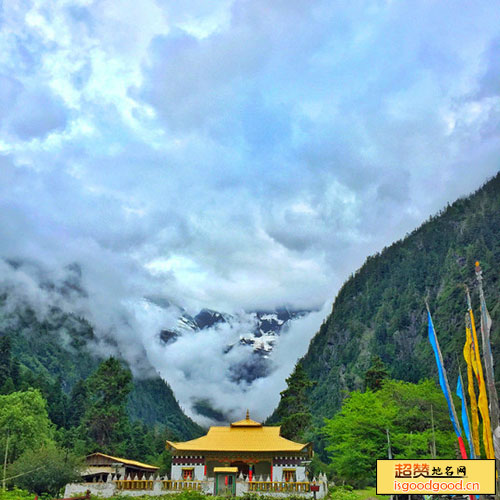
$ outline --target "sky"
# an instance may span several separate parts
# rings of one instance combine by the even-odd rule
[[[173,318],[143,302],[145,295],[161,296],[193,313],[204,307],[229,312],[288,307],[323,311],[292,334],[303,350],[297,353],[285,340],[277,350],[277,373],[289,373],[327,312],[341,284],[372,254],[400,238],[458,197],[471,193],[500,169],[500,8],[490,0],[372,0],[345,2],[326,0],[140,0],[0,0],[0,257],[38,263],[52,276],[62,276],[70,263],[78,262],[89,299],[70,302],[67,307],[86,310],[98,330],[137,347],[179,392],[184,386],[168,368],[167,356],[154,341],[158,329]],[[48,298],[28,286],[30,271],[9,276],[39,305]],[[268,382],[275,401],[285,382]],[[195,357],[198,344],[189,344],[182,351]],[[140,355],[130,347],[129,360]],[[273,408],[269,401],[261,413]]]

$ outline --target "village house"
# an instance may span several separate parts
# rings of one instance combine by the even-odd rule
[[[146,464],[136,461],[99,453],[94,453],[87,456],[85,460],[85,468],[82,473],[82,479],[86,482],[106,482],[110,475],[116,479],[124,479],[127,477],[133,477],[139,479],[151,479],[158,471],[158,467]]]

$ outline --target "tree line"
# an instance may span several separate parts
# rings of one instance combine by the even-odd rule
[[[310,477],[326,471],[329,477],[338,484],[346,484],[356,487],[374,486],[376,478],[376,459],[394,458],[428,459],[433,458],[458,458],[453,430],[450,423],[446,401],[440,389],[433,380],[424,379],[415,384],[389,378],[387,368],[379,356],[374,356],[364,378],[364,389],[346,394],[339,412],[321,421],[314,419],[311,409],[310,395],[314,382],[309,379],[301,363],[297,363],[293,372],[287,380],[287,388],[282,392],[279,406],[266,423],[282,425],[281,434],[288,439],[314,442],[316,452],[310,467]]]
[[[170,468],[170,454],[165,448],[165,440],[177,438],[165,425],[148,425],[138,420],[131,420],[127,412],[127,400],[132,388],[132,373],[118,359],[111,357],[101,363],[91,376],[84,380],[79,380],[68,394],[63,392],[61,380],[52,381],[43,375],[37,375],[19,364],[12,355],[10,338],[3,335],[0,339],[0,456],[6,461],[2,476],[8,485],[16,485],[38,493],[48,492],[54,494],[66,483],[79,478],[77,470],[83,456],[96,451],[136,459],[159,466],[162,473]]]

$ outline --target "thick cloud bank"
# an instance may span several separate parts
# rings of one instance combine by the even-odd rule
[[[370,1],[366,2],[229,0],[197,1],[25,0],[0,4],[0,258],[26,261],[50,274],[65,274],[68,265],[78,263],[87,297],[71,297],[66,306],[85,310],[102,336],[112,338],[138,366],[145,357],[171,382],[181,403],[188,407],[204,377],[206,390],[226,413],[254,402],[262,416],[273,408],[284,380],[322,319],[317,317],[301,320],[277,346],[274,373],[251,387],[225,386],[227,366],[215,355],[237,332],[212,331],[170,351],[156,343],[156,333],[170,321],[167,313],[142,300],[153,294],[194,311],[204,307],[230,312],[288,306],[300,309],[319,308],[331,302],[339,286],[370,254],[402,236],[456,197],[469,193],[498,171],[500,144],[500,89],[498,82],[500,47],[500,11],[493,1]],[[1,272],[29,287],[33,269],[13,272],[7,265]],[[32,287],[31,299],[41,306],[47,297]]]

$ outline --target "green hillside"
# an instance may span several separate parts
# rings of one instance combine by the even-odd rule
[[[133,388],[129,396],[128,409],[129,415],[132,420],[138,420],[150,426],[157,424],[165,425],[171,431],[173,438],[181,440],[186,440],[203,435],[205,432],[199,425],[185,415],[179,405],[169,385],[159,377],[133,381]]]
[[[65,408],[64,397],[68,397],[77,382],[88,378],[96,369],[103,359],[97,355],[96,340],[92,326],[86,320],[64,312],[57,308],[52,308],[40,317],[29,307],[15,297],[4,291],[0,296],[0,341],[8,336],[13,364],[11,371],[15,374],[21,374],[25,385],[37,387],[41,389],[48,402],[49,415],[56,424],[63,426],[67,418],[65,412],[71,413],[72,409]],[[150,379],[133,379],[131,392],[128,397],[128,414],[132,421],[140,421],[150,426],[155,425],[166,426],[171,435],[181,439],[189,439],[203,433],[202,429],[182,412],[169,385],[158,376]],[[0,393],[9,393],[9,385],[17,386],[16,380],[7,381],[7,386],[2,389],[8,378],[0,365]],[[1,356],[0,363],[8,357]]]
[[[467,284],[471,291],[474,309],[478,311],[478,296],[473,263],[479,259],[483,270],[486,299],[493,322],[492,345],[496,367],[500,365],[500,175],[496,176],[468,198],[459,199],[404,238],[377,254],[368,258],[363,266],[345,282],[335,300],[331,313],[312,340],[308,351],[301,363],[309,377],[315,384],[310,393],[313,415],[318,421],[337,413],[347,392],[364,388],[364,376],[375,354],[384,361],[392,378],[413,382],[429,377],[438,378],[435,363],[428,339],[424,297],[428,295],[435,326],[452,386],[456,381],[458,358],[463,367],[461,352],[465,338],[464,319],[466,304],[463,285]],[[500,367],[495,374],[500,381]]]

